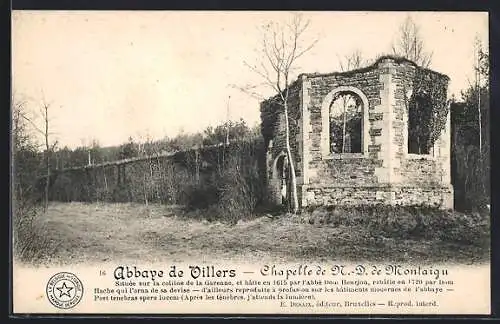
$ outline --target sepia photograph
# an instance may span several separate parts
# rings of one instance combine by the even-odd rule
[[[488,12],[390,12],[172,11],[12,11],[12,178],[11,185],[14,282],[17,268],[34,272],[55,267],[69,270],[43,278],[43,301],[58,308],[71,308],[87,297],[99,303],[102,291],[93,289],[75,269],[96,265],[95,272],[109,264],[115,280],[128,279],[127,272],[154,280],[153,270],[140,267],[151,264],[174,264],[195,264],[190,277],[237,277],[230,264],[256,265],[258,276],[289,276],[284,264],[357,264],[349,274],[364,274],[369,264],[383,264],[387,275],[433,275],[440,285],[453,285],[437,278],[447,274],[446,266],[482,267],[486,286],[475,293],[489,297],[490,229],[490,128]],[[444,302],[414,300],[401,306],[430,308]],[[287,309],[316,312],[321,305],[287,304]],[[392,302],[367,302],[359,307],[390,307]],[[338,286],[364,286],[364,282],[341,281]],[[415,288],[414,293],[435,291],[424,284]],[[300,267],[292,275],[307,274],[307,266]],[[382,285],[368,279],[366,287]],[[211,264],[228,265],[219,271]]]

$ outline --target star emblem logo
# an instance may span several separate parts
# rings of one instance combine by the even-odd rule
[[[52,276],[47,283],[46,290],[48,301],[54,306],[61,309],[69,309],[74,307],[81,301],[83,294],[83,286],[81,281],[75,274],[67,272],[59,272]]]
[[[70,298],[71,298],[70,291],[71,291],[75,288],[73,287],[69,287],[67,286],[65,281],[64,281],[61,287],[56,287],[56,288],[59,292],[59,298],[63,297],[61,296],[66,296]]]

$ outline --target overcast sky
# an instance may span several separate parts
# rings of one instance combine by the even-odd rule
[[[230,86],[256,83],[260,80],[242,64],[244,60],[254,63],[258,58],[254,50],[261,40],[256,27],[270,20],[289,19],[290,12],[153,12],[114,12],[14,11],[12,31],[13,90],[18,98],[26,100],[28,109],[36,113],[43,98],[50,103],[52,128],[61,146],[67,145],[73,148],[96,139],[104,146],[121,144],[130,136],[137,137],[149,134],[154,138],[174,136],[181,130],[188,132],[198,131],[225,120],[229,95],[230,119],[244,118],[250,126],[256,124],[260,119],[258,101]],[[388,51],[400,25],[406,18],[408,12],[308,12],[303,15],[312,21],[305,37],[319,39],[317,45],[297,62],[301,72],[330,72],[339,70],[339,58],[359,49],[367,59]],[[414,12],[410,14],[420,27],[426,48],[433,52],[432,69],[447,74],[451,79],[449,93],[459,94],[473,77],[473,41],[477,33],[488,46],[488,13],[444,12]]]

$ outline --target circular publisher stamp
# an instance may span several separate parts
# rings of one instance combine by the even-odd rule
[[[46,290],[47,296],[51,304],[58,308],[63,309],[68,309],[72,308],[78,304],[81,300],[83,295],[83,287],[82,283],[78,277],[72,273],[66,272],[59,272],[50,278],[47,284]]]

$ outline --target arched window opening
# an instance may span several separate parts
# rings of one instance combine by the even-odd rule
[[[432,145],[430,138],[430,125],[432,114],[432,110],[430,98],[424,95],[419,95],[411,97],[409,104],[408,119],[408,154],[430,154],[430,149]]]
[[[343,91],[337,93],[333,99],[330,106],[329,120],[330,122],[330,152],[339,154],[344,153],[362,153],[362,132],[363,110],[363,102],[359,96],[355,93],[350,91]]]

